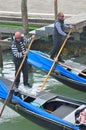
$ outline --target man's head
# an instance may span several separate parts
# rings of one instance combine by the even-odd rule
[[[15,32],[15,39],[18,41],[20,41],[21,37],[21,33],[19,32]]]
[[[59,12],[57,16],[59,20],[65,21],[64,20],[64,13],[63,12]]]

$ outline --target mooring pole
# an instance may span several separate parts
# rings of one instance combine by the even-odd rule
[[[2,47],[0,45],[0,67],[3,67],[3,63],[2,52]]]
[[[54,0],[54,13],[55,21],[57,19],[58,7],[58,0]]]

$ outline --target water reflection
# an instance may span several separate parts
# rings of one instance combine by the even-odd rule
[[[14,65],[12,61],[11,53],[7,52],[4,52],[3,55],[3,68],[0,68],[0,76],[6,77],[6,78],[11,80],[11,82],[14,76]]]
[[[17,113],[6,106],[6,107],[1,118],[0,119],[0,124],[3,124],[1,123],[12,121],[14,118],[19,117],[19,113],[18,115]],[[1,104],[0,102],[0,109],[3,105],[2,102]]]

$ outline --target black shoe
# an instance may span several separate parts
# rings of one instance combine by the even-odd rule
[[[13,89],[16,93],[18,90],[18,86],[16,84],[13,86]]]
[[[14,88],[18,88],[19,86],[19,84],[15,84],[14,87]]]
[[[65,62],[61,56],[60,58],[59,56],[58,61],[64,63]]]
[[[60,62],[64,63],[66,62],[62,59],[63,60],[57,60]]]
[[[33,87],[28,83],[23,85],[26,87],[31,88]]]
[[[58,61],[64,63],[65,62],[62,57],[61,54],[58,59]]]

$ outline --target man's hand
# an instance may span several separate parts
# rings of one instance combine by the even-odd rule
[[[69,35],[67,35],[67,39],[68,39],[72,36]]]
[[[35,39],[35,35],[32,35],[31,39],[32,37],[33,41]]]
[[[27,55],[28,51],[26,51],[25,50],[24,55]]]
[[[76,28],[72,25],[70,25],[70,29],[74,29],[73,30]]]

